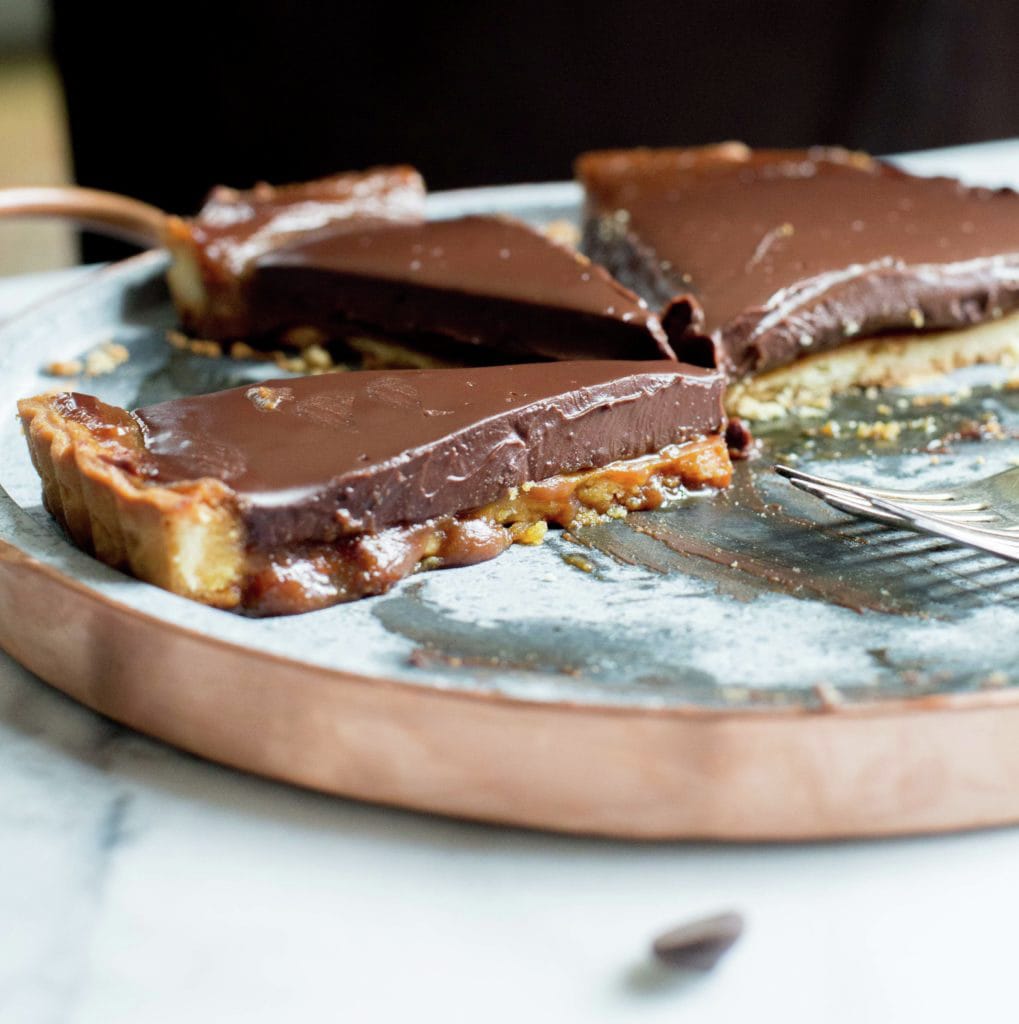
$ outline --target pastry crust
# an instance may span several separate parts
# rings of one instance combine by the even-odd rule
[[[904,335],[898,334],[859,339],[839,348],[805,356],[794,363],[732,384],[727,390],[725,404],[729,415],[756,421],[772,420],[788,415],[818,415],[829,409],[833,396],[854,388],[911,386],[967,366],[982,364],[1019,365],[1019,312],[963,329]]]
[[[76,544],[102,561],[163,588],[213,606],[234,607],[240,600],[245,532],[232,490],[216,479],[202,479],[174,485],[153,484],[139,470],[139,456],[143,450],[139,427],[123,410],[105,407],[118,425],[114,436],[103,439],[84,424],[65,418],[60,409],[58,396],[42,396],[18,402],[33,464],[42,480],[44,506],[67,530]]]

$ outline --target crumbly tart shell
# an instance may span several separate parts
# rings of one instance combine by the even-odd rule
[[[170,485],[156,485],[135,472],[131,455],[144,449],[139,427],[125,412],[109,407],[111,413],[119,413],[113,426],[116,436],[101,440],[84,425],[64,417],[50,395],[18,402],[32,461],[42,481],[44,505],[77,544],[107,564],[129,570],[133,575],[163,588],[217,607],[231,607],[239,601],[239,580],[244,564],[244,530],[233,491],[219,480],[205,479]]]
[[[792,364],[734,383],[727,390],[725,402],[727,414],[756,422],[788,416],[825,413],[835,395],[856,388],[886,388],[916,385],[963,367],[981,364],[1019,365],[1019,313],[1014,313],[973,326],[956,330],[890,335],[853,340],[836,349],[808,354]]]
[[[540,544],[549,523],[568,527],[660,506],[682,489],[723,488],[731,481],[731,464],[723,436],[713,435],[670,446],[656,453],[588,471],[524,484],[485,506],[427,522],[395,527],[374,535],[354,535],[329,544],[309,542],[281,550],[260,550],[250,545],[241,505],[235,492],[220,480],[208,478],[172,483],[159,482],[144,473],[144,444],[137,422],[124,410],[106,406],[101,431],[62,415],[56,396],[39,396],[18,403],[34,467],[42,480],[44,505],[78,545],[105,563],[172,592],[212,606],[259,615],[294,614],[383,592],[414,571],[472,564],[494,557],[514,543]]]

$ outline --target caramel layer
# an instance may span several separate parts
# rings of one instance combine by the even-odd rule
[[[415,571],[471,565],[497,556],[514,543],[535,544],[542,542],[549,524],[572,528],[604,517],[621,518],[631,511],[657,508],[684,489],[725,488],[731,480],[731,465],[723,438],[716,436],[672,446],[653,456],[619,462],[587,473],[563,475],[513,488],[504,498],[471,512],[320,545],[308,545],[271,552],[249,551],[239,605],[248,613],[261,616],[299,613],[382,593]]]

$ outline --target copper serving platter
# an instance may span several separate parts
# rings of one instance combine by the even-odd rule
[[[102,714],[210,760],[343,796],[506,824],[633,838],[796,839],[960,829],[1019,821],[1019,701],[1011,674],[1019,648],[1019,568],[935,541],[848,520],[798,495],[768,470],[774,455],[864,481],[889,470],[919,486],[986,474],[1018,457],[1019,394],[1002,386],[1010,371],[992,370],[940,382],[934,390],[966,395],[957,404],[933,405],[916,393],[847,400],[834,414],[841,422],[874,420],[887,402],[904,427],[895,444],[811,436],[812,423],[785,424],[764,433],[765,457],[740,466],[734,491],[552,539],[540,549],[517,549],[485,565],[414,577],[382,597],[295,618],[255,621],[195,605],[111,571],[72,547],[40,507],[37,484],[13,415],[14,398],[67,384],[128,406],[269,375],[264,365],[211,360],[171,350],[164,338],[174,319],[162,280],[165,257],[156,251],[102,271],[0,329],[0,362],[8,411],[0,429],[0,645],[44,680]],[[503,209],[537,222],[578,216],[578,197],[572,185],[477,190],[431,197],[434,214]],[[111,374],[71,383],[48,377],[42,368],[113,339],[126,346],[132,357]],[[1006,439],[976,443],[951,439],[965,421],[993,416]]]

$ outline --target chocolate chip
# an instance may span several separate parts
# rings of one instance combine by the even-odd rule
[[[685,923],[658,936],[653,943],[653,952],[657,959],[670,967],[706,971],[711,970],[718,961],[739,938],[744,930],[743,916],[733,911]]]

